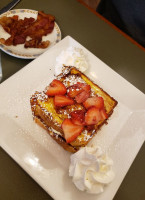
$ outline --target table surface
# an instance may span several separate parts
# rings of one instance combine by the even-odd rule
[[[62,32],[62,38],[68,35],[70,35],[114,70],[144,93],[145,93],[145,52],[140,48],[127,39],[121,34],[77,1],[75,0],[43,0],[39,1],[31,0],[21,0],[14,9],[23,8],[38,10],[42,10],[47,13],[53,14],[56,18],[56,20]],[[12,159],[0,148],[0,199],[7,200],[29,200],[33,199],[38,200],[51,200],[52,198]],[[145,184],[145,144],[143,145],[119,189],[113,200],[141,200],[145,199],[145,192],[144,188]],[[3,81],[5,80],[29,63],[32,60],[17,59],[2,52]],[[11,1],[9,0],[0,0],[0,9],[5,5]]]

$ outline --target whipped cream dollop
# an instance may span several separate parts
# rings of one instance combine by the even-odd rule
[[[82,72],[83,72],[88,69],[88,64],[85,57],[83,50],[80,48],[74,47],[70,47],[68,48],[64,51],[62,51],[58,57],[56,59],[55,71],[55,75],[60,75],[58,74],[62,73],[62,69],[64,65],[69,66],[73,66],[77,68]]]
[[[113,163],[113,162],[107,155],[103,153],[100,147],[92,146],[94,147],[84,147],[82,148],[77,152],[71,155],[71,163],[69,169],[69,176],[72,176],[74,184],[79,190],[89,192],[87,193],[97,194],[102,193],[104,190],[104,186],[108,184],[113,180],[115,175],[112,169]]]

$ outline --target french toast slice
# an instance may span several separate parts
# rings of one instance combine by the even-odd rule
[[[85,112],[85,119],[87,119],[86,114],[87,112],[88,116],[90,111],[96,111],[96,109],[93,105],[89,108],[86,106],[87,104],[77,101],[76,94],[73,98],[73,102],[71,105],[57,106],[55,101],[55,97],[47,94],[47,86],[43,92],[35,92],[32,96],[30,100],[31,107],[34,119],[37,123],[45,128],[54,140],[62,146],[65,150],[72,152],[76,152],[80,148],[87,145],[88,143],[93,137],[97,132],[100,127],[106,122],[113,112],[114,109],[117,104],[117,101],[92,81],[84,74],[74,67],[65,67],[63,73],[59,75],[56,79],[62,83],[66,87],[67,91],[67,97],[69,94],[68,92],[70,87],[75,87],[82,84],[88,85],[90,88],[89,98],[101,97],[103,100],[103,117],[97,122],[93,124],[83,124],[83,129],[76,138],[69,142],[67,141],[64,129],[63,128],[63,121],[70,121],[73,112]],[[61,95],[58,96],[61,97]],[[100,117],[100,112],[99,115]]]

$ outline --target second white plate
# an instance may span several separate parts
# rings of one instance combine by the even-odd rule
[[[61,40],[61,32],[59,27],[55,21],[55,23],[54,30],[49,34],[47,36],[43,36],[43,41],[48,40],[51,42],[48,48],[44,49],[33,48],[29,48],[25,49],[23,44],[20,44],[16,46],[10,45],[12,46],[8,46],[1,44],[0,45],[0,49],[6,53],[12,56],[25,59],[33,59],[37,57],[44,52],[50,48],[55,44]],[[14,15],[18,15],[20,19],[22,19],[26,17],[31,18],[29,17],[37,18],[38,11],[27,9],[14,9],[16,10],[12,10],[5,13],[0,16],[1,17],[5,16],[10,17]],[[0,26],[0,38],[5,38],[6,40],[9,36],[9,34],[5,32],[1,25]]]

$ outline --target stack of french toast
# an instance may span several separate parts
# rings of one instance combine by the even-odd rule
[[[65,67],[62,73],[58,76],[41,92],[35,92],[30,99],[31,107],[34,119],[37,123],[47,130],[51,137],[66,150],[73,153],[77,151],[82,147],[86,146],[100,128],[106,122],[113,112],[114,108],[117,104],[117,101],[92,81],[84,74],[74,67]]]

